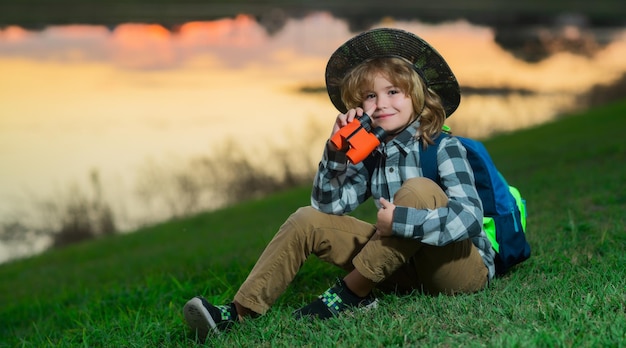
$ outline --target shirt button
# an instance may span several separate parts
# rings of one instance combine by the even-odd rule
[[[390,169],[389,167],[389,172],[392,173],[394,172],[394,168],[392,166]]]

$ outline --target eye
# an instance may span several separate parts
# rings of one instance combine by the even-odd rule
[[[393,95],[401,93],[400,90],[396,89],[392,89],[387,92],[391,95]]]
[[[376,97],[377,96],[373,93],[368,93],[365,95],[365,99],[372,99]]]

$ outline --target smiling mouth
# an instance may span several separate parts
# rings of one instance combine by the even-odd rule
[[[392,114],[386,114],[384,115],[379,115],[374,117],[374,119],[378,120],[379,119],[383,119],[388,118],[394,115]]]

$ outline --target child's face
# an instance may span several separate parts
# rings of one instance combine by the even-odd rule
[[[374,126],[379,126],[385,130],[388,134],[393,134],[401,130],[409,124],[413,119],[414,112],[411,98],[395,86],[382,75],[378,74],[374,80],[373,89],[367,92],[362,107],[366,111],[375,107],[375,111],[372,117]]]

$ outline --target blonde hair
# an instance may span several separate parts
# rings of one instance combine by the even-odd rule
[[[412,100],[414,114],[409,124],[413,122],[420,116],[419,128],[424,148],[429,144],[434,144],[433,140],[440,133],[446,118],[445,110],[440,98],[435,92],[428,88],[410,62],[402,58],[396,57],[381,57],[370,59],[362,63],[350,71],[344,78],[341,85],[341,99],[348,109],[362,106],[367,92],[373,86],[375,77],[379,74],[383,76]]]

